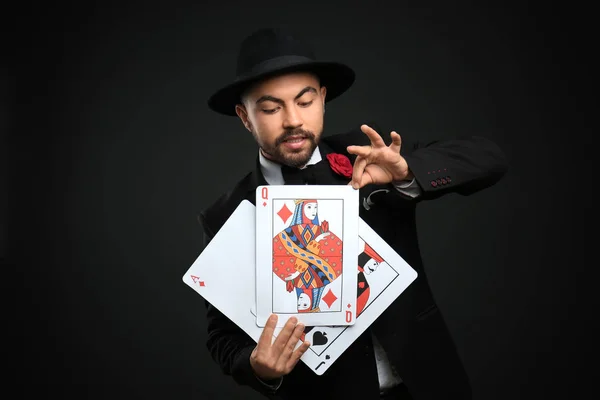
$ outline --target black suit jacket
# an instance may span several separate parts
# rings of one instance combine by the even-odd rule
[[[370,331],[376,335],[415,400],[436,399],[471,399],[469,380],[443,318],[432,295],[422,263],[416,228],[415,208],[419,202],[434,199],[449,193],[472,194],[496,183],[506,173],[507,165],[503,153],[494,143],[484,137],[465,137],[423,145],[403,139],[401,151],[423,192],[417,199],[410,199],[389,185],[370,185],[360,190],[360,217],[370,226],[417,271],[418,277],[348,350],[321,376],[316,375],[300,361],[291,373],[284,377],[282,385],[276,392],[257,380],[249,363],[249,357],[256,344],[248,335],[207,302],[208,337],[207,345],[214,360],[225,374],[231,375],[238,384],[246,385],[272,399],[304,399],[307,393],[329,400],[356,397],[366,400],[379,399],[379,385]],[[255,187],[267,184],[260,170],[257,157],[255,168],[232,189],[199,214],[199,220],[203,228],[204,246],[208,243],[244,198],[255,204]],[[335,152],[356,158],[345,151],[348,145],[365,145],[370,143],[358,126],[346,133],[323,137],[320,147],[325,162],[327,153]],[[349,180],[332,173],[332,183],[347,184]],[[380,133],[375,124],[370,124]]]

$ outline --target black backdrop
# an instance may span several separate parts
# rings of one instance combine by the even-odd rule
[[[206,108],[207,95],[233,77],[238,41],[251,30],[268,25],[288,25],[308,36],[320,56],[347,62],[357,69],[357,82],[349,92],[328,106],[325,135],[373,119],[407,137],[444,138],[460,134],[478,134],[493,138],[507,153],[511,170],[497,186],[470,197],[450,196],[420,206],[418,217],[423,255],[434,293],[456,339],[478,399],[529,399],[577,391],[583,381],[577,381],[581,320],[572,316],[582,293],[575,269],[584,262],[583,251],[577,248],[574,211],[562,212],[575,188],[576,171],[567,156],[582,155],[587,143],[565,148],[566,139],[586,132],[574,81],[590,72],[574,46],[584,40],[582,25],[562,11],[522,2],[512,7],[478,8],[458,2],[384,4],[375,0],[359,7],[347,2],[279,2],[159,3],[126,1],[121,3],[45,4],[2,15],[14,29],[5,39],[9,63],[3,71],[2,131],[2,171],[10,159],[9,175],[2,172],[2,251],[6,316],[15,317],[5,330],[9,370],[27,388],[39,383],[53,393],[74,392],[85,398],[258,399],[254,393],[238,387],[213,364],[204,345],[206,324],[200,297],[180,280],[199,252],[199,232],[195,214],[240,178],[257,155],[254,141],[237,119],[216,115]]]

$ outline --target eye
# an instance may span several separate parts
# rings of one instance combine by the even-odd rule
[[[277,108],[273,108],[275,109],[263,109],[262,111],[267,114],[272,114],[276,112],[277,110]]]
[[[298,104],[302,107],[306,107],[310,106],[313,102],[312,99],[311,101],[306,102],[302,102]]]

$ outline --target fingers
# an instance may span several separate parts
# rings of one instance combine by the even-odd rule
[[[402,142],[400,136],[397,132],[393,131],[390,134],[392,141],[392,143],[389,148],[395,152],[400,152]]]
[[[385,146],[385,144],[382,138],[374,129],[369,126],[365,124],[364,123],[361,127],[362,132],[366,134],[369,138],[374,148],[375,147],[380,147]]]
[[[347,151],[351,154],[357,155],[357,156],[361,157],[365,157],[365,158],[369,156],[372,150],[372,146],[363,146],[351,145],[347,147]]]
[[[352,175],[352,179],[351,183],[354,189],[359,189],[362,179],[363,174],[368,162],[366,158],[362,157],[357,157],[354,163]]]
[[[288,374],[294,367],[311,344],[308,342],[300,342],[305,329],[305,325],[298,322],[297,317],[292,317],[287,320],[281,331],[277,336],[272,345],[271,343],[276,324],[278,318],[276,314],[272,314],[267,321],[256,346],[250,357],[250,363],[257,376],[267,379],[273,379]]]
[[[295,366],[310,346],[310,342],[306,341],[304,341],[292,354],[290,358],[288,360],[286,366],[285,366],[287,371],[291,371]]]
[[[305,325],[299,322],[295,327],[290,336],[288,341],[282,354],[282,358],[286,359],[290,357],[299,341],[305,328]]]
[[[301,342],[300,346],[296,349],[299,342],[305,329],[304,324],[300,323],[296,325],[296,326],[286,345],[284,352],[282,352],[278,361],[278,367],[283,368],[286,373],[289,373],[304,353],[308,348],[310,344],[308,341]]]
[[[276,354],[281,354],[285,349],[286,344],[287,344],[295,330],[297,322],[297,317],[290,317],[286,322],[280,333],[278,335],[273,344]]]
[[[305,325],[302,323],[295,323],[297,322],[296,318],[292,317],[287,322],[277,339],[281,338],[282,340],[278,345],[284,344],[284,346],[279,354],[275,369],[283,371],[287,374],[295,364],[308,347],[307,342],[303,342],[298,349],[300,351],[294,351],[299,342],[305,329]]]
[[[369,125],[361,125],[361,129],[369,138],[371,142],[371,145],[363,146],[352,145],[347,147],[347,151],[352,154],[356,155],[360,157],[368,157],[374,148],[379,147],[385,147],[385,144],[383,140],[377,133],[377,132],[368,126]]]
[[[274,332],[278,318],[276,314],[272,314],[268,319],[262,332],[257,343],[258,349],[268,349],[271,345]]]

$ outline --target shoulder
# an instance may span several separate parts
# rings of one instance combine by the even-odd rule
[[[254,172],[249,172],[230,190],[219,196],[214,202],[199,212],[198,217],[198,221],[207,235],[213,237],[239,205],[241,201],[249,197],[248,194],[256,189],[252,187],[254,179]],[[254,204],[254,199],[250,195],[250,199]]]

